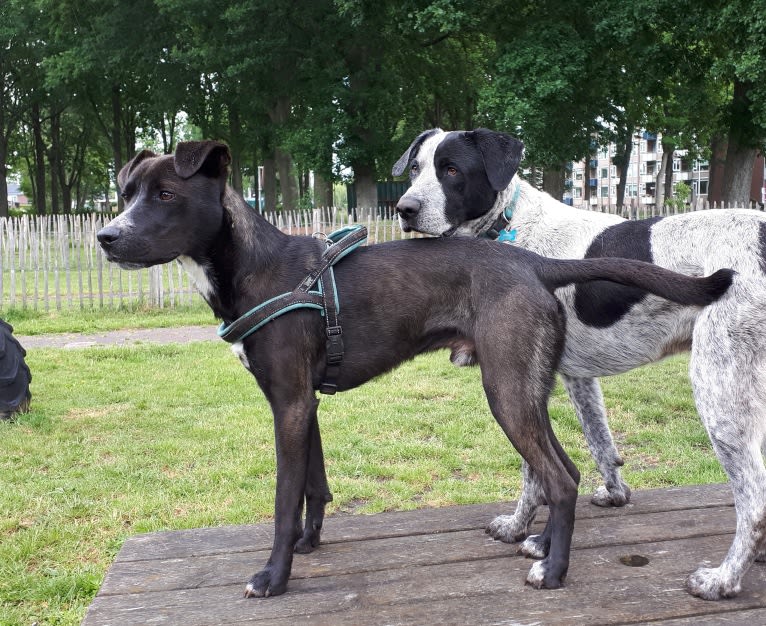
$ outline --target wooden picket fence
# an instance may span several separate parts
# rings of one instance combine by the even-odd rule
[[[96,234],[113,216],[108,214],[33,216],[0,219],[0,311],[16,308],[42,310],[101,308],[171,307],[190,306],[202,301],[180,264],[172,263],[136,271],[126,271],[107,261],[96,240]],[[352,214],[342,209],[326,208],[266,214],[266,218],[286,233],[308,235],[330,231],[352,224],[366,224],[369,233],[368,244],[418,236],[403,233],[390,209],[355,209]],[[638,206],[620,210],[623,216],[634,219],[678,212],[674,210],[658,211],[653,207]],[[612,207],[598,206],[593,209],[614,213],[619,212]]]
[[[96,233],[114,216],[96,213],[83,215],[29,216],[0,219],[0,311],[15,308],[42,310],[101,308],[170,307],[189,306],[202,301],[188,276],[176,262],[137,271],[126,271],[107,261],[96,239]],[[363,224],[368,227],[370,244],[406,237],[389,211],[355,210],[352,214],[334,208],[266,214],[267,219],[285,232],[292,234],[310,234],[331,231],[350,224]]]

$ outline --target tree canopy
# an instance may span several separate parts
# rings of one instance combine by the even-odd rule
[[[140,146],[170,153],[178,140],[204,137],[228,141],[234,155],[232,183],[241,190],[262,165],[264,192],[269,208],[309,202],[308,171],[314,172],[316,202],[325,203],[332,180],[354,179],[360,204],[375,203],[375,180],[387,179],[393,162],[418,132],[437,125],[449,129],[485,126],[512,133],[525,140],[527,165],[560,172],[565,162],[587,157],[596,142],[617,141],[619,163],[637,128],[662,133],[669,149],[689,148],[720,160],[725,166],[720,188],[723,199],[738,200],[755,154],[766,142],[766,0],[636,0],[630,3],[602,0],[579,6],[562,0],[473,1],[465,0],[324,0],[275,2],[271,0],[109,0],[3,0],[0,9],[0,198],[6,191],[8,173],[20,173],[39,213],[68,211],[106,193],[117,172]]]

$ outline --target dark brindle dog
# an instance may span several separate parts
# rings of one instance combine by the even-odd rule
[[[717,299],[729,286],[733,274],[725,269],[707,278],[689,278],[646,263],[617,259],[569,261],[553,260],[491,241],[421,239],[363,247],[334,267],[341,316],[344,357],[335,382],[339,391],[353,388],[423,352],[443,347],[474,349],[492,414],[521,455],[541,478],[552,521],[549,555],[531,567],[527,581],[535,587],[559,588],[567,572],[579,473],[557,441],[549,423],[546,405],[563,344],[565,320],[552,290],[567,283],[601,279],[637,286],[681,303],[703,306]],[[256,306],[296,287],[317,267],[328,245],[315,238],[287,236],[265,221],[226,185],[230,157],[227,146],[214,142],[191,142],[178,145],[175,155],[158,156],[144,150],[118,174],[127,209],[97,234],[108,259],[130,269],[180,260],[217,316],[229,325]],[[275,537],[272,552],[264,569],[252,577],[245,590],[248,596],[276,595],[285,592],[294,551],[307,552],[318,546],[325,505],[331,498],[325,474],[315,394],[326,373],[325,319],[316,310],[298,309],[268,322],[238,345],[241,358],[266,395],[274,415],[277,458]],[[300,522],[305,498],[306,524]]]

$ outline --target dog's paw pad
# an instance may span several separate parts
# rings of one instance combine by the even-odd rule
[[[244,594],[244,598],[267,597],[281,595],[286,591],[287,583],[286,579],[280,583],[273,575],[271,571],[267,568],[256,574],[252,577],[246,586]]]
[[[507,543],[513,543],[523,540],[527,535],[527,525],[519,523],[515,515],[499,515],[486,527],[485,532],[497,540]]]
[[[558,576],[554,575],[549,569],[549,563],[546,558],[545,560],[535,562],[530,569],[526,579],[526,583],[536,589],[557,589],[563,586],[565,575]]]
[[[548,541],[544,540],[541,535],[533,535],[528,537],[520,544],[518,552],[529,558],[540,559],[545,558],[548,553],[550,545]]]
[[[726,580],[721,574],[721,568],[699,568],[688,577],[686,581],[686,588],[689,593],[700,598],[708,600],[719,600],[725,598],[731,598],[737,595],[741,588],[740,584],[730,580]]]
[[[620,489],[615,488],[610,491],[602,484],[594,493],[591,499],[592,504],[603,507],[621,507],[626,505],[630,500],[631,493],[629,488],[625,485]]]

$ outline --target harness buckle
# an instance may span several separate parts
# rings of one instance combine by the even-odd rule
[[[328,365],[338,365],[342,362],[344,354],[344,346],[342,338],[342,331],[340,326],[332,326],[327,328],[326,357],[326,361]]]

